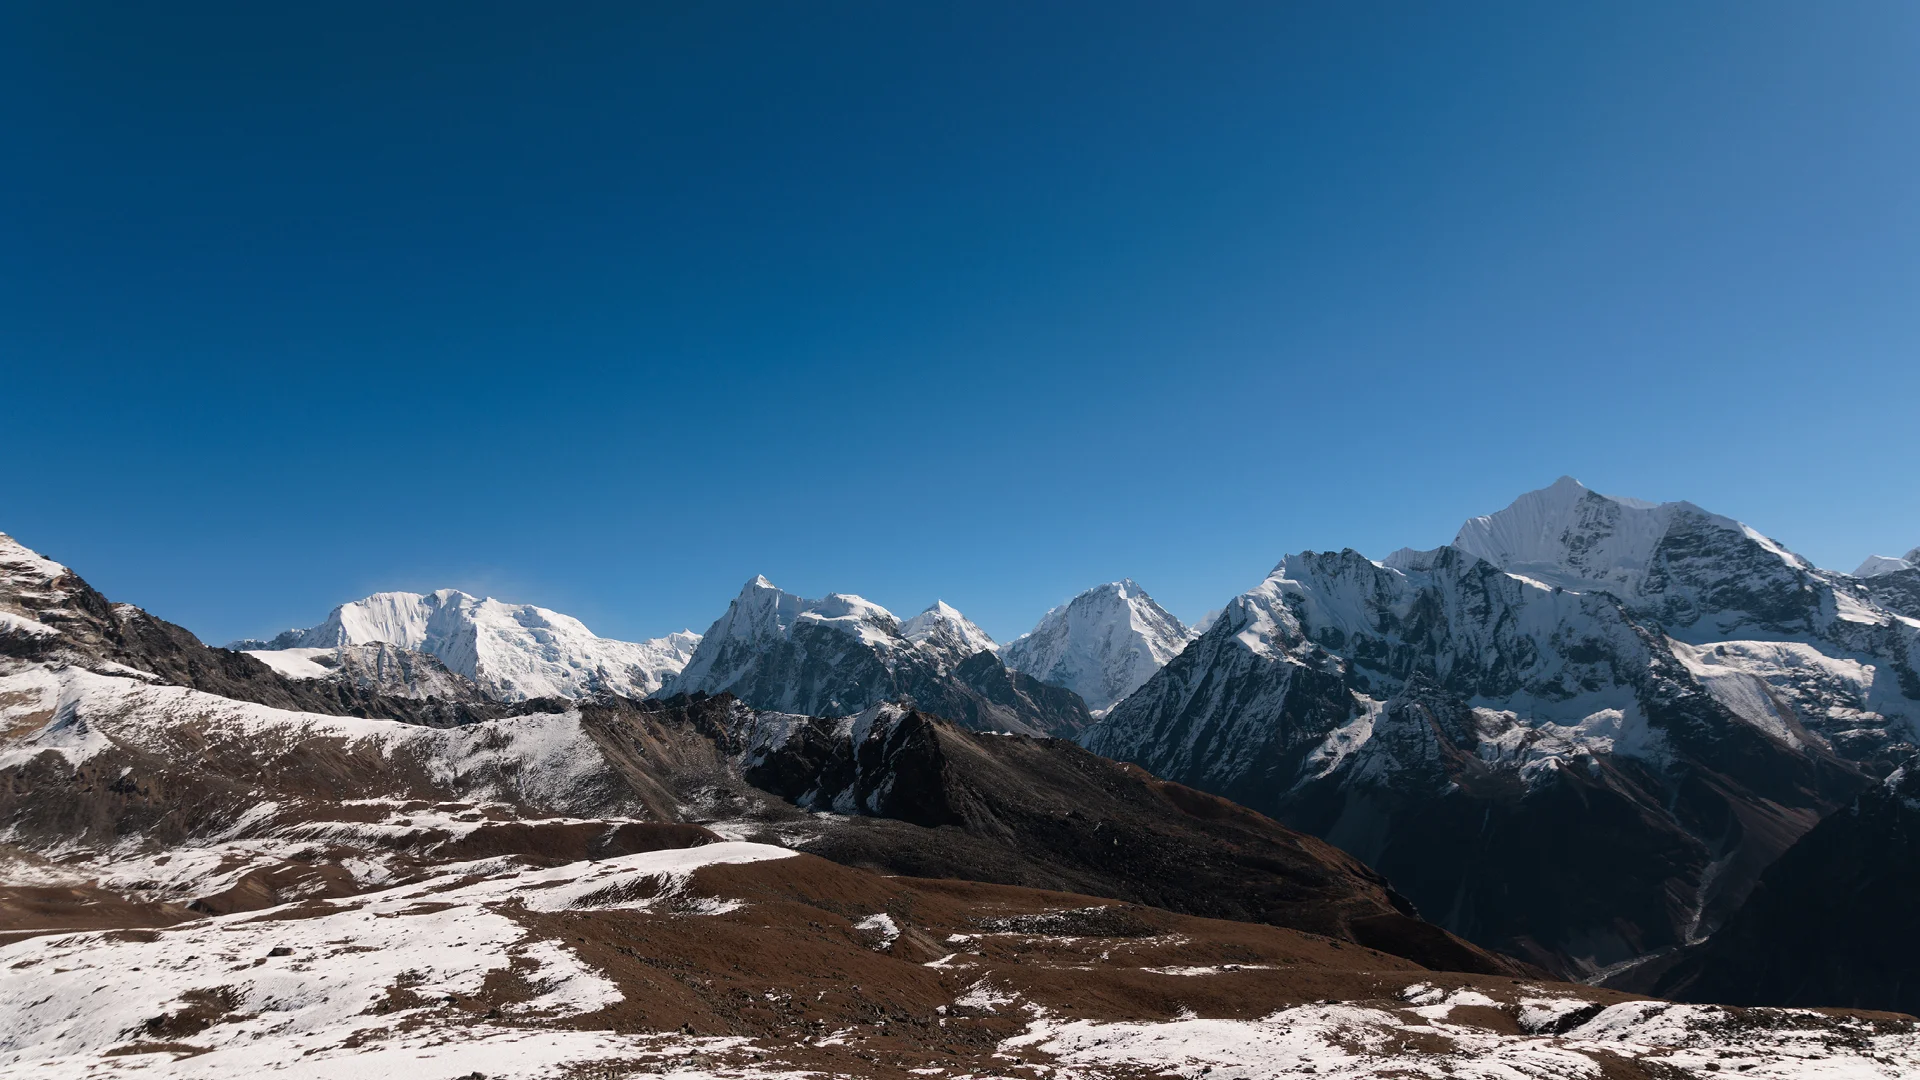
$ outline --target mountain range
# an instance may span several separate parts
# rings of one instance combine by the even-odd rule
[[[455,592],[384,593],[339,606],[318,626],[218,650],[139,608],[107,601],[68,568],[0,536],[1,1066],[46,1075],[238,1076],[296,1058],[314,1076],[429,1070],[452,1075],[690,1075],[1411,1075],[1799,1076],[1814,1056],[1836,1077],[1920,1071],[1920,1026],[1886,1013],[1781,1012],[1779,1006],[1915,1011],[1903,901],[1919,864],[1920,564],[1876,557],[1852,576],[1818,569],[1751,527],[1691,505],[1608,497],[1566,479],[1462,526],[1451,545],[1429,551],[1301,553],[1192,629],[1127,580],[1087,589],[1002,646],[944,601],[905,621],[851,593],[807,600],[754,578],[706,633],[620,643],[554,611]]]
[[[1086,736],[1089,748],[1255,807],[1362,856],[1441,924],[1469,939],[1569,975],[1597,978],[1701,942],[1740,906],[1762,872],[1817,823],[1911,756],[1920,708],[1920,613],[1874,582],[1901,583],[1911,569],[1865,580],[1817,569],[1753,529],[1686,503],[1653,504],[1599,495],[1567,478],[1495,514],[1467,521],[1451,546],[1373,561],[1353,551],[1294,554]]]
[[[1707,940],[1794,842],[1913,754],[1920,693],[1915,664],[1920,572],[1909,559],[1870,558],[1853,576],[1818,569],[1753,528],[1687,503],[1659,504],[1601,495],[1566,477],[1496,513],[1465,521],[1450,546],[1370,560],[1352,551],[1287,556],[1264,583],[1228,604],[1203,633],[1188,629],[1130,580],[1095,587],[1045,614],[1033,631],[1002,647],[944,602],[907,621],[851,594],[806,601],[756,578],[698,641],[681,670],[662,673],[652,693],[732,693],[755,708],[816,715],[847,715],[887,701],[909,702],[972,727],[1076,738],[1095,751],[1258,809],[1360,855],[1449,931],[1569,977],[1636,979]],[[336,616],[297,643],[352,638],[342,627],[415,623]],[[1603,816],[1609,823],[1605,845],[1559,843]],[[417,630],[409,638],[461,665],[458,654]]]
[[[232,643],[228,648],[251,653],[292,677],[321,677],[327,673],[314,667],[316,657],[340,648],[382,643],[428,654],[495,697],[513,702],[542,697],[575,697],[602,691],[643,698],[686,664],[701,636],[686,631],[639,643],[599,638],[575,618],[535,606],[474,597],[454,589],[428,593],[384,592],[336,607],[323,622],[311,628],[288,630],[267,641],[247,640]]]

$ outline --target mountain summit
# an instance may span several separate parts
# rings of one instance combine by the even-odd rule
[[[1140,687],[1197,635],[1159,605],[1131,579],[1094,586],[1046,614],[1032,631],[1006,646],[1000,653],[1008,666],[1080,694],[1097,716]]]
[[[988,634],[954,608],[943,601],[938,601],[901,625],[901,634],[910,641],[939,655],[949,668],[956,667],[980,652],[997,652],[999,647]]]

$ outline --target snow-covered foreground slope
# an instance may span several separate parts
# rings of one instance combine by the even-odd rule
[[[284,632],[268,642],[235,642],[231,647],[252,653],[282,670],[305,670],[297,662],[311,656],[301,651],[279,661],[265,654],[385,643],[433,655],[452,671],[474,681],[495,698],[512,702],[544,697],[577,697],[602,691],[643,698],[684,666],[700,640],[697,634],[685,631],[644,642],[628,642],[598,637],[577,619],[540,607],[475,597],[453,589],[424,594],[401,592],[380,593],[337,607],[318,627]]]
[[[738,902],[687,897],[690,878],[702,867],[791,858],[788,849],[744,843],[722,843],[535,870],[503,860],[445,867],[424,882],[353,896],[201,920],[158,932],[40,935],[0,949],[0,1062],[10,1074],[54,1077],[120,1075],[237,1078],[276,1072],[313,1077],[391,1075],[425,1069],[437,1075],[549,1076],[565,1065],[613,1058],[656,1059],[666,1050],[661,1037],[572,1030],[554,1023],[620,1003],[621,989],[525,913],[652,911],[701,915],[733,910]],[[487,1016],[444,1007],[489,996]],[[682,1053],[703,1043],[668,1037],[671,1050]]]
[[[1006,646],[1001,653],[1009,667],[1078,693],[1097,716],[1134,691],[1185,647],[1196,634],[1160,606],[1130,579],[1092,587],[1046,614],[1033,630]]]
[[[1757,1076],[1774,1080],[1883,1080],[1920,1069],[1920,1040],[1911,1021],[1784,1010],[1740,1010],[1629,999],[1577,987],[1358,969],[1314,941],[1082,899],[989,887],[969,897],[875,878],[760,845],[724,843],[537,870],[474,866],[401,887],[145,931],[42,936],[0,947],[0,1070],[43,1077],[348,1078],[414,1075],[522,1080],[580,1077],[787,1077],[891,1074],[1041,1076],[1096,1080],[1142,1075],[1464,1079]],[[1324,995],[1316,1004],[1261,1005],[1305,992]]]
[[[1429,915],[1464,936],[1569,971],[1591,971],[1704,937],[1742,900],[1761,869],[1810,826],[1911,750],[1920,718],[1920,621],[1886,602],[1886,586],[1817,569],[1749,527],[1691,506],[1608,498],[1565,479],[1463,527],[1453,546],[1374,561],[1352,551],[1287,556],[1261,585],[1236,599],[1202,636],[1086,734],[1087,746],[1277,815],[1367,858]]]
[[[956,610],[941,602],[904,623],[883,607],[848,593],[811,600],[783,591],[761,576],[749,581],[704,636],[685,667],[657,695],[733,693],[755,708],[811,715],[850,715],[886,702],[904,701],[976,728],[1065,735],[1075,735],[1092,720],[1079,696],[1008,668],[996,654],[992,640]]]
[[[1270,927],[1201,919],[1062,893],[875,876],[767,844],[720,842],[541,867],[510,857],[445,864],[409,883],[146,929],[39,934],[0,947],[0,1072],[43,1077],[348,1078],[412,1075],[542,1080],[584,1077],[805,1077],[876,1074],[1047,1076],[1091,1080],[1143,1075],[1481,1078],[1741,1075],[1846,1080],[1903,1076],[1920,1067],[1920,1037],[1912,1021],[1799,1011],[1670,1005],[1577,986],[1425,972],[1392,957]]]
[[[1381,1077],[1480,1080],[1531,1078],[1598,1080],[1616,1076],[1717,1077],[1726,1073],[1777,1080],[1877,1080],[1901,1076],[1920,1065],[1915,1039],[1899,1026],[1862,1021],[1840,1026],[1811,1012],[1739,1012],[1707,1006],[1633,1000],[1602,1009],[1573,998],[1521,992],[1508,1002],[1471,989],[1445,990],[1418,982],[1404,989],[1401,1001],[1321,1004],[1284,1008],[1254,1019],[1187,1018],[1148,1022],[1035,1019],[1026,1034],[1007,1040],[1002,1050],[1048,1053],[1061,1080],[1096,1080],[1143,1070],[1180,1077],[1309,1075],[1336,1080],[1373,1080]],[[1481,1009],[1517,1019],[1518,1035],[1491,1030]],[[1659,1072],[1626,1072],[1622,1059]],[[1569,1028],[1566,1020],[1591,1017]]]

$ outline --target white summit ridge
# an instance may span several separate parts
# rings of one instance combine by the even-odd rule
[[[1008,667],[1078,693],[1097,717],[1141,686],[1198,635],[1159,605],[1136,583],[1126,579],[1093,587],[1048,612],[1031,631],[1005,646],[1000,653]]]
[[[1916,547],[1899,558],[1876,555],[1871,555],[1857,567],[1851,576],[1861,578],[1871,578],[1915,568],[1920,568],[1920,547]]]
[[[269,642],[245,641],[233,643],[285,673],[293,673],[316,651],[381,642],[433,655],[453,671],[475,681],[490,695],[505,700],[556,697],[575,698],[602,691],[638,698],[651,693],[686,664],[701,638],[689,630],[639,643],[598,637],[572,616],[528,604],[513,604],[447,589],[430,593],[382,592],[335,608],[323,623],[308,629],[286,631]]]
[[[1660,544],[1678,528],[1722,533],[1753,540],[1790,567],[1811,569],[1802,559],[1738,521],[1706,511],[1688,501],[1656,503],[1625,497],[1603,495],[1564,475],[1551,486],[1524,494],[1500,512],[1470,519],[1461,528],[1450,546],[1488,561],[1506,571],[1569,590],[1611,592],[1625,599],[1640,595]]]

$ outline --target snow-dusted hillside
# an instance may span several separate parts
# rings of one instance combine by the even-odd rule
[[[357,645],[342,645],[330,648],[296,648],[247,652],[280,674],[292,680],[331,680],[359,687],[371,693],[402,698],[479,702],[493,699],[471,679],[450,670],[438,658],[429,653],[383,642]]]
[[[832,594],[817,601],[786,593],[761,576],[750,581],[703,637],[688,663],[657,695],[731,692],[755,708],[814,715],[850,715],[886,702],[905,701],[973,727],[1062,735],[1077,734],[1091,719],[1078,696],[1007,668],[994,652],[992,640],[952,607],[940,602],[905,624],[885,608],[852,594]]]
[[[475,597],[454,589],[426,593],[382,592],[335,608],[324,622],[306,630],[288,630],[268,642],[238,641],[230,647],[248,651],[282,671],[305,670],[295,663],[312,655],[299,653],[276,659],[266,653],[385,643],[435,656],[450,670],[479,684],[490,696],[513,702],[542,697],[578,697],[604,690],[638,699],[656,690],[690,658],[700,637],[688,630],[641,643],[597,637],[576,618],[536,606]]]
[[[1197,634],[1163,609],[1132,580],[1123,580],[1090,588],[1064,605],[1050,610],[1031,632],[1008,644],[1000,653],[1009,667],[1078,693],[1097,716],[1141,686]]]
[[[1428,913],[1463,936],[1571,969],[1594,969],[1704,935],[1741,900],[1762,867],[1873,773],[1910,752],[1920,721],[1920,621],[1876,599],[1867,582],[1817,569],[1748,526],[1690,505],[1609,498],[1566,479],[1463,526],[1454,546],[1371,561],[1354,551],[1289,555],[1262,584],[1234,601],[1210,629],[1084,736],[1088,747],[1274,813],[1369,859]],[[1606,820],[1607,844],[1582,842],[1596,820]]]

